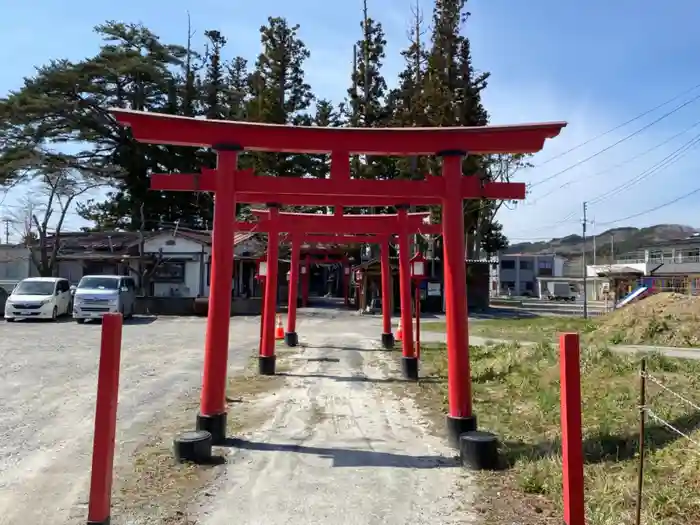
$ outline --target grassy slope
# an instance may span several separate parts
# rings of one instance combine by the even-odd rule
[[[484,523],[504,523],[515,520],[524,525],[555,523],[561,500],[560,424],[558,355],[553,345],[542,344],[525,348],[515,346],[471,347],[471,355],[475,410],[480,428],[494,431],[502,441],[504,454],[511,468],[501,473],[479,475],[487,487]],[[636,481],[638,437],[638,358],[613,354],[609,350],[590,347],[582,349],[582,384],[588,518],[589,525],[615,525],[633,522]],[[646,442],[649,446],[644,503],[644,523],[659,525],[700,524],[700,449],[650,421]],[[649,358],[649,371],[671,388],[697,401],[700,397],[700,363],[653,356]],[[678,428],[700,440],[700,413],[650,384],[651,408]],[[444,413],[446,409],[446,382],[421,383],[417,399],[430,414]],[[423,369],[425,373],[445,378],[447,362],[443,345],[423,348]]]
[[[469,333],[476,336],[497,339],[538,342],[554,342],[559,332],[577,331],[587,333],[594,330],[596,326],[592,321],[580,318],[566,317],[540,317],[524,319],[492,319],[469,323]],[[421,324],[421,330],[439,332],[445,332],[445,322],[429,322]]]

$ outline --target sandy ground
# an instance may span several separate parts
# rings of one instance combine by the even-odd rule
[[[74,519],[85,519],[90,467],[100,330],[100,324],[77,325],[69,320],[57,323],[25,322],[0,324],[0,525],[13,525],[24,523],[66,523]],[[202,318],[162,318],[155,320],[141,318],[124,325],[117,440],[117,463],[129,460],[130,452],[148,435],[150,421],[171,406],[176,406],[185,395],[196,394],[200,386],[205,323]],[[244,368],[257,342],[259,330],[256,320],[236,318],[232,321],[230,356],[232,370]]]
[[[388,383],[401,381],[396,355],[376,349],[376,343],[368,336],[377,334],[378,319],[356,317],[351,324],[341,318],[334,320],[344,324],[333,331],[333,323],[324,323],[322,332],[300,331],[303,346],[290,360],[292,366],[283,389],[258,400],[259,406],[269,411],[271,417],[261,428],[231,440],[225,470],[215,488],[207,491],[207,497],[192,510],[198,524],[219,525],[234,523],[242,525],[306,525],[335,523],[345,525],[432,524],[472,523],[473,517],[468,513],[470,493],[464,488],[470,483],[464,471],[458,467],[453,451],[428,431],[428,425],[410,398],[397,399]]]

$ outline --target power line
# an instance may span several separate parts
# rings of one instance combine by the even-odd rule
[[[530,185],[530,189],[556,178],[610,150],[614,147],[626,141],[642,132],[699,99],[700,99],[700,93],[689,100],[677,106],[672,110],[668,112],[642,127],[620,139],[612,144],[573,164],[564,169],[557,172],[535,183]]]
[[[699,133],[664,158],[634,177],[624,182],[611,190],[607,190],[588,200],[588,204],[598,204],[611,198],[645,179],[666,169],[686,155],[690,149],[700,144],[700,134]],[[564,217],[555,222],[543,226],[530,231],[541,231],[563,223],[575,216],[577,212],[573,211]]]
[[[567,182],[538,197],[534,201],[525,204],[532,205],[560,190],[582,181],[583,180],[589,181],[592,178],[596,178],[633,162],[645,156],[670,142],[694,128],[700,125],[700,121],[698,121],[693,124],[682,131],[677,133],[649,149],[644,150],[644,151],[610,167],[597,172],[589,176],[585,179],[579,178]]]
[[[686,155],[689,151],[700,143],[700,133],[650,168],[646,170],[616,187],[600,194],[589,201],[593,205],[607,200],[647,178],[668,168]]]
[[[680,196],[655,207],[647,209],[641,212],[617,219],[612,221],[603,222],[597,223],[600,225],[609,225],[624,221],[642,216],[653,212],[663,208],[669,206],[700,192],[700,187],[688,193],[685,193]]]
[[[613,132],[663,107],[700,87],[700,83],[692,87],[656,106],[639,114],[636,116],[608,130],[585,141],[540,163],[537,167],[540,167],[547,164],[552,161],[562,157]]]

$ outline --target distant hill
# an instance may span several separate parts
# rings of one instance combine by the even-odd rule
[[[649,245],[659,242],[685,238],[700,231],[699,229],[684,225],[672,224],[661,224],[644,228],[625,227],[611,229],[596,235],[596,256],[601,257],[610,256],[612,242],[614,239],[614,250],[616,256],[640,250]],[[554,238],[549,241],[537,242],[525,242],[512,244],[504,253],[524,253],[528,254],[553,253],[569,258],[575,258],[581,256],[583,245],[581,235],[570,235],[562,238]],[[592,237],[588,237],[587,242],[587,250],[590,255],[592,248]]]

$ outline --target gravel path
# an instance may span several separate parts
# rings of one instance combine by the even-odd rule
[[[300,332],[304,346],[291,358],[292,368],[288,374],[286,387],[255,402],[270,413],[269,419],[261,428],[232,441],[224,473],[217,485],[193,511],[199,523],[207,525],[307,525],[337,523],[348,525],[437,525],[472,522],[473,517],[468,512],[470,493],[462,487],[470,481],[442,440],[430,434],[413,401],[407,397],[398,399],[387,384],[401,380],[395,355],[376,349],[377,321],[360,317],[351,323],[341,317],[323,324],[323,332]]]
[[[79,516],[85,520],[92,441],[100,331],[99,324],[77,325],[69,320],[57,323],[23,322],[0,325],[0,444],[0,524],[14,525],[20,523],[64,523]],[[148,434],[148,423],[156,414],[174,406],[187,394],[200,388],[205,325],[203,318],[137,318],[124,325],[117,440],[120,445],[117,452],[117,461],[127,461],[130,453]],[[232,322],[230,356],[232,369],[243,368],[258,340],[259,328],[255,318],[234,318]]]

